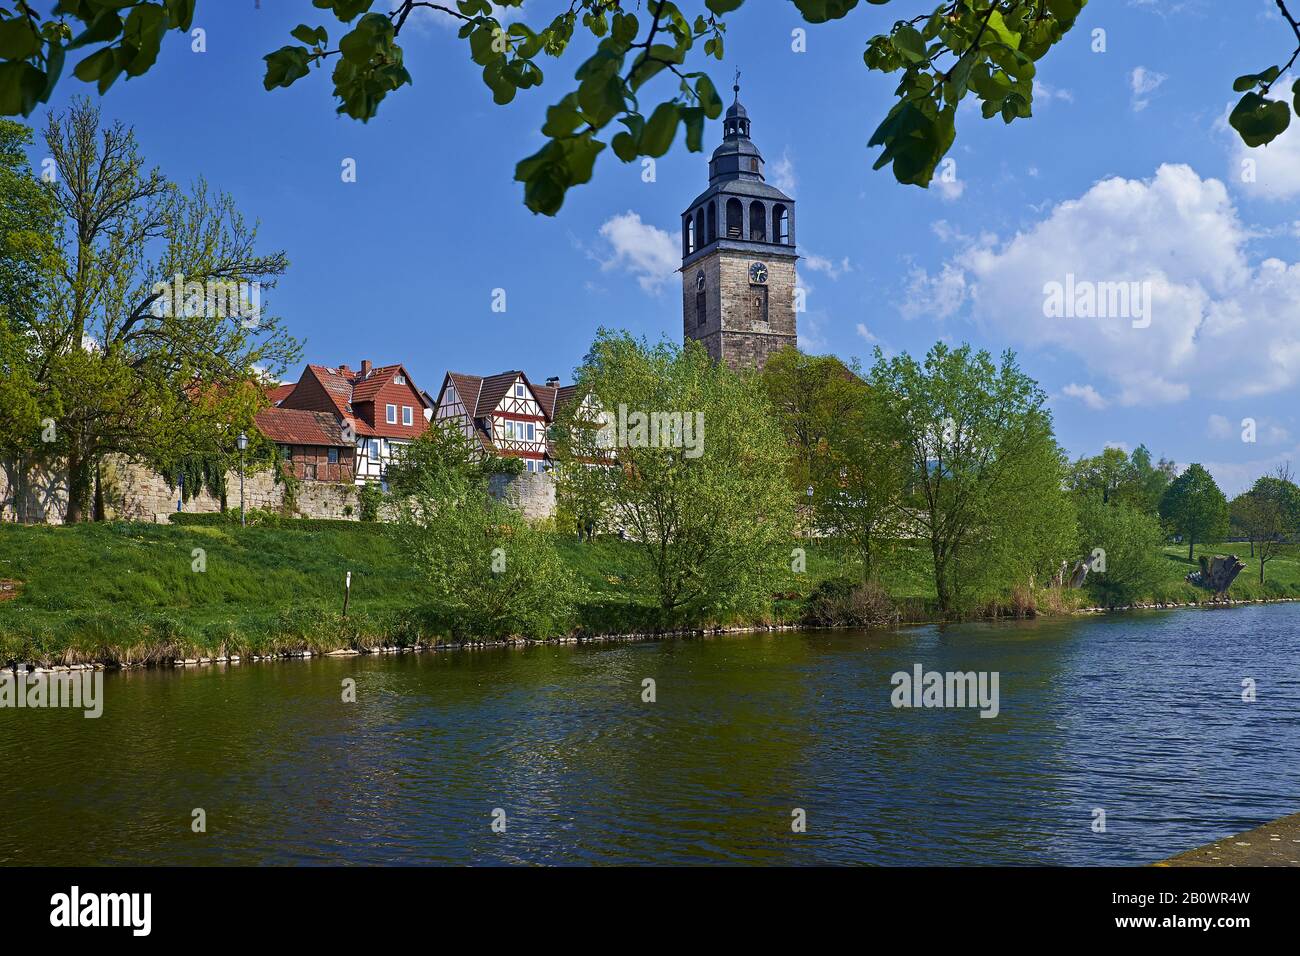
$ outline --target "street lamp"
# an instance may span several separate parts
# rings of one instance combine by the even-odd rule
[[[241,527],[246,527],[245,508],[244,473],[244,453],[248,445],[248,439],[246,433],[241,431],[237,439],[237,444],[240,454],[239,470],[240,476],[240,497]]]

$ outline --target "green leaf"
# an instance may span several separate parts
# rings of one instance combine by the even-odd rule
[[[1253,148],[1269,143],[1288,128],[1291,117],[1291,109],[1286,102],[1268,100],[1254,92],[1248,92],[1230,113],[1229,124],[1237,130],[1246,145]]]
[[[640,146],[642,154],[653,157],[660,157],[667,153],[675,137],[680,118],[677,104],[670,102],[658,104],[648,121],[641,137]]]
[[[135,7],[127,18],[123,31],[123,56],[120,61],[128,76],[142,75],[156,62],[167,21],[167,11],[158,3],[142,3]]]
[[[318,8],[332,10],[337,18],[343,22],[349,22],[372,6],[374,0],[313,0],[313,5]]]
[[[805,20],[811,23],[822,23],[841,18],[845,16],[857,6],[858,0],[792,0]],[[868,0],[872,3],[879,5],[889,0]]]
[[[1276,79],[1280,72],[1280,68],[1275,65],[1259,73],[1240,76],[1233,83],[1234,92],[1245,92],[1252,89],[1261,84],[1270,84]]]
[[[328,42],[328,34],[323,26],[311,27],[301,23],[291,31],[291,36],[310,47],[324,47]]]
[[[29,63],[21,61],[0,62],[0,115],[29,115],[39,101],[46,84],[46,75]]]
[[[268,91],[278,87],[287,87],[300,78],[308,74],[309,51],[304,47],[296,46],[285,46],[264,57],[267,67],[264,79],[264,88]]]
[[[926,45],[920,33],[909,25],[903,24],[892,35],[891,39],[898,52],[908,61],[914,63],[922,63],[928,60]]]
[[[43,46],[42,40],[25,17],[15,17],[0,21],[0,57],[10,60],[26,60],[36,55]]]

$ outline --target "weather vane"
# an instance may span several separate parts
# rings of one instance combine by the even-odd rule
[[[735,74],[735,84],[733,88],[736,95],[737,102],[740,88],[741,70],[737,67]]]

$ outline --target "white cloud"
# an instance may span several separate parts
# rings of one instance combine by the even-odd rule
[[[770,167],[774,185],[788,195],[794,195],[797,189],[797,176],[788,149],[786,149],[779,160],[772,163]]]
[[[1218,127],[1231,144],[1227,178],[1243,196],[1268,200],[1286,200],[1300,195],[1300,123],[1293,122],[1286,131],[1266,146],[1254,148],[1247,147],[1238,134],[1228,125],[1226,117],[1232,106],[1228,106]],[[1293,78],[1286,76],[1279,79],[1273,88],[1278,91],[1291,89]]]
[[[600,259],[604,270],[620,268],[635,274],[643,291],[657,294],[664,284],[672,280],[678,267],[679,250],[675,238],[664,230],[643,222],[637,213],[630,211],[624,214],[613,216],[600,227],[599,234],[609,243],[611,256]]]
[[[1149,105],[1150,97],[1167,79],[1166,75],[1148,69],[1142,66],[1138,66],[1130,73],[1130,86],[1132,93],[1131,105],[1134,111],[1142,111]]]
[[[961,308],[968,295],[967,277],[963,269],[956,265],[949,263],[944,265],[940,273],[934,277],[920,267],[910,270],[905,302],[899,303],[899,311],[907,320],[928,316],[940,320],[951,317]]]
[[[1272,258],[1252,265],[1245,252],[1251,235],[1241,222],[1225,186],[1219,180],[1203,179],[1185,165],[1162,165],[1151,180],[1108,179],[1095,184],[1083,196],[1057,204],[1041,220],[1006,240],[983,235],[946,263],[936,275],[915,268],[909,277],[909,300],[898,307],[905,317],[930,314],[943,319],[966,307],[974,320],[1022,346],[1058,350],[1077,355],[1092,375],[1112,382],[1119,404],[1171,402],[1187,398],[1194,382],[1200,390],[1228,398],[1270,394],[1300,383],[1300,266]],[[1130,319],[1047,318],[1044,309],[1046,283],[1064,281],[1068,273],[1091,282],[1149,282],[1149,327],[1136,328]]]
[[[1095,410],[1101,410],[1107,407],[1107,402],[1091,384],[1080,385],[1072,383],[1066,385],[1062,390],[1064,395],[1077,399],[1090,409]]]
[[[1226,417],[1218,414],[1211,414],[1207,421],[1207,436],[1214,439],[1225,439],[1231,437],[1233,430],[1232,426]]]
[[[966,183],[959,179],[952,179],[934,178],[931,183],[937,190],[942,199],[946,201],[954,201],[960,198],[965,189]]]
[[[1038,79],[1034,79],[1034,99],[1036,104],[1043,105],[1049,104],[1052,100],[1056,100],[1068,103],[1074,103],[1074,93],[1068,89],[1054,87]]]
[[[804,255],[803,265],[810,270],[823,273],[833,280],[837,279],[842,275],[852,271],[852,265],[847,257],[842,258],[838,263],[826,257],[809,252]]]

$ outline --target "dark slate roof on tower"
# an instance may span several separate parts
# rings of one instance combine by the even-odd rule
[[[739,73],[734,88],[735,100],[726,113],[723,125],[723,141],[714,151],[709,163],[710,186],[692,202],[691,208],[715,195],[724,194],[792,203],[793,199],[778,188],[766,182],[764,172],[764,160],[761,153],[750,137],[751,123],[748,112],[739,99]]]

